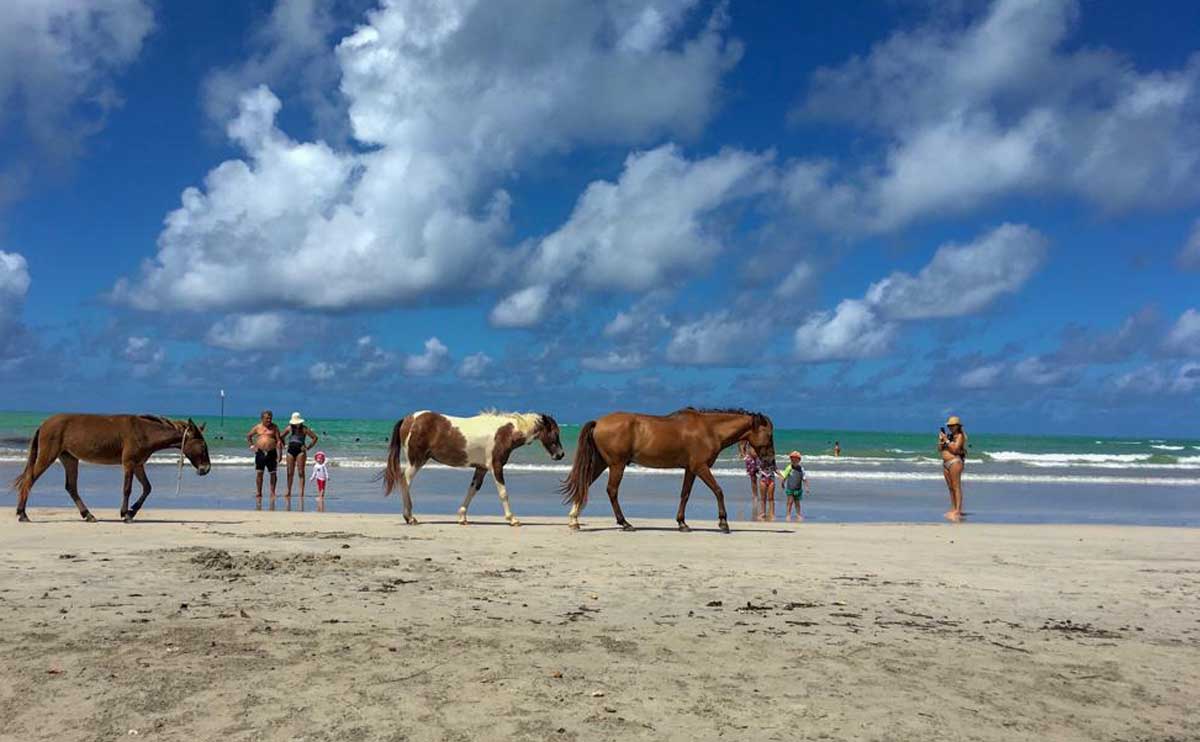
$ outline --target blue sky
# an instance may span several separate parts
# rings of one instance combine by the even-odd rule
[[[209,411],[224,387],[231,411],[302,408],[308,415],[396,417],[417,406],[465,412],[487,406],[539,409],[576,421],[616,408],[664,411],[688,404],[761,407],[785,426],[921,430],[953,409],[980,430],[1200,436],[1200,51],[1194,41],[1200,10],[1194,3],[1146,3],[1132,16],[1117,4],[1019,1],[850,4],[843,8],[666,0],[644,3],[277,0],[229,4],[47,0],[5,14],[0,32],[0,409]]]

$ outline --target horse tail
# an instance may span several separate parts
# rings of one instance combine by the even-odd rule
[[[399,481],[403,476],[402,455],[404,447],[404,439],[407,434],[414,416],[408,415],[395,423],[390,440],[386,467],[383,473],[385,489],[385,496],[390,495]]]
[[[40,427],[34,432],[30,444],[25,469],[11,482],[11,487],[17,491],[20,498],[26,498],[33,485],[33,474],[39,450]]]
[[[564,504],[577,504],[581,510],[586,505],[590,486],[606,464],[599,452],[594,440],[594,429],[597,422],[593,420],[587,422],[581,427],[573,463],[571,470],[560,486]]]

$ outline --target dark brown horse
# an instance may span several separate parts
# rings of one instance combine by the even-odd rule
[[[197,426],[190,418],[185,421],[150,415],[113,415],[59,414],[46,419],[32,437],[26,467],[11,485],[18,491],[17,513],[19,521],[27,522],[26,506],[30,491],[37,479],[58,459],[67,473],[65,487],[85,521],[96,521],[77,492],[79,462],[124,466],[124,481],[121,517],[131,523],[152,489],[143,466],[152,454],[163,449],[180,449],[200,475],[206,475],[211,468],[208,450],[203,434],[204,425]],[[134,476],[141,482],[142,494],[133,506],[128,506]]]
[[[565,504],[571,504],[569,527],[579,529],[578,513],[587,503],[589,487],[605,469],[609,469],[607,491],[617,523],[625,530],[633,530],[620,509],[618,492],[625,467],[631,463],[650,468],[684,468],[684,474],[677,520],[680,531],[690,530],[685,521],[685,509],[695,480],[698,476],[715,495],[718,507],[719,526],[722,531],[729,532],[723,492],[710,470],[721,450],[740,441],[746,440],[764,460],[774,461],[773,424],[768,417],[760,413],[737,409],[704,409],[686,408],[665,416],[618,412],[585,423],[581,429],[573,466],[561,487]]]

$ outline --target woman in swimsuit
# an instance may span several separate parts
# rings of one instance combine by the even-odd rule
[[[775,479],[778,474],[774,460],[760,460],[759,469],[759,490],[761,497],[760,515],[762,520],[775,521]]]
[[[759,490],[758,477],[760,461],[756,453],[747,441],[742,440],[738,443],[739,454],[742,458],[750,481],[751,495],[751,519],[757,520],[760,514],[759,501]]]
[[[946,423],[947,430],[939,433],[939,450],[943,460],[943,473],[949,492],[952,508],[943,515],[946,519],[955,522],[961,521],[964,515],[963,510],[962,478],[967,450],[967,437],[958,416],[950,416]]]
[[[288,425],[282,432],[282,436],[287,448],[287,488],[285,497],[291,497],[294,476],[298,467],[299,471],[300,498],[305,496],[306,477],[305,472],[307,451],[317,444],[318,437],[305,423],[299,412],[293,412]],[[306,444],[306,439],[311,439],[311,443]]]

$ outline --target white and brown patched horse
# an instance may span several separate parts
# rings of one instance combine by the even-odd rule
[[[559,426],[551,416],[538,413],[518,413],[489,411],[467,418],[449,416],[430,411],[419,411],[406,416],[395,424],[390,442],[387,465],[384,473],[385,497],[398,485],[402,493],[405,522],[411,525],[418,523],[412,514],[411,486],[416,474],[430,459],[451,467],[474,467],[475,471],[464,500],[458,511],[459,524],[466,525],[468,507],[489,471],[493,474],[505,518],[513,527],[521,524],[511,511],[504,476],[504,467],[513,451],[536,440],[541,442],[548,454],[558,461],[565,456],[560,439]]]

